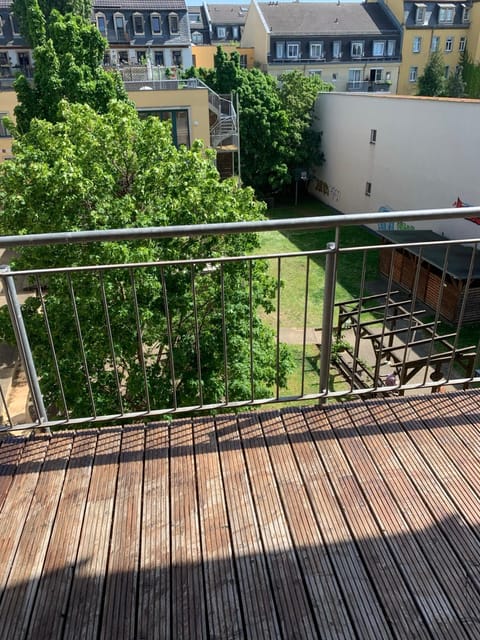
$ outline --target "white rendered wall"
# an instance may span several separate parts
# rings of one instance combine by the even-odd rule
[[[469,205],[480,205],[480,101],[357,94],[328,93],[319,95],[316,105],[317,128],[323,132],[322,145],[326,160],[323,166],[316,169],[315,177],[311,182],[311,192],[321,200],[344,213],[418,209],[449,207],[459,198]],[[450,221],[444,220],[431,223],[416,223],[416,228],[429,228],[452,239],[469,237],[478,233],[478,226],[473,222],[461,220]],[[376,143],[370,144],[371,130],[376,130]],[[371,183],[371,196],[365,195],[367,182]]]

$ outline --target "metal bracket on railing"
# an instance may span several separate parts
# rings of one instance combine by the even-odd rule
[[[329,388],[330,365],[334,318],[335,300],[335,291],[337,268],[337,243],[330,242],[326,244],[328,252],[326,256],[323,307],[323,315],[321,341],[320,362],[320,393],[327,395]]]
[[[45,408],[31,349],[29,342],[17,293],[13,275],[8,265],[0,265],[0,277],[3,283],[3,289],[10,317],[14,331],[20,358],[26,374],[27,382],[39,423],[38,428],[43,430],[42,423],[48,422],[48,417]],[[49,433],[49,428],[45,430]]]

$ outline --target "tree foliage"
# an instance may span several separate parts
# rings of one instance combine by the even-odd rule
[[[250,397],[250,357],[253,361],[256,397],[264,396],[275,383],[284,384],[290,360],[282,347],[277,368],[274,334],[259,318],[259,310],[271,311],[275,289],[262,260],[253,262],[253,288],[248,287],[249,265],[243,260],[205,271],[204,266],[144,266],[132,273],[126,266],[101,272],[74,273],[70,279],[54,273],[37,284],[45,292],[43,308],[40,296],[32,296],[24,303],[24,315],[46,403],[63,416],[64,412],[44,324],[47,317],[62,379],[68,381],[64,391],[72,417],[92,414],[90,392],[99,413],[110,414],[125,410],[145,410],[145,384],[153,406],[172,406],[174,389],[179,403],[186,405],[199,403],[201,387],[204,402],[220,402],[228,393],[231,400]],[[62,102],[59,122],[32,120],[31,129],[14,143],[14,159],[0,166],[0,199],[4,204],[1,233],[14,234],[253,220],[263,217],[263,205],[255,200],[251,189],[238,187],[234,180],[220,181],[211,156],[197,141],[190,150],[172,145],[170,125],[156,118],[140,119],[131,105],[116,101],[105,114],[97,114],[90,106]],[[149,241],[21,248],[14,263],[16,269],[95,264],[102,265],[241,255],[257,247],[257,236],[251,234]],[[86,357],[82,358],[72,299],[76,305]],[[5,309],[0,324],[2,339],[11,339]],[[201,383],[197,374],[197,356],[201,356]],[[106,306],[113,333],[107,335]],[[228,330],[223,331],[222,304]],[[225,347],[228,361],[226,373],[223,364]],[[84,381],[88,369],[91,391]],[[144,381],[142,362],[148,375]],[[191,292],[194,277],[195,297]]]
[[[469,53],[465,50],[462,55],[461,61],[462,77],[465,86],[464,93],[470,98],[476,99],[480,98],[480,64],[474,62]]]
[[[105,113],[111,99],[127,100],[127,95],[118,74],[105,71],[101,66],[105,49],[106,43],[96,27],[80,15],[69,14],[65,15],[54,9],[45,14],[37,0],[28,0],[22,21],[24,33],[33,46],[34,70],[33,83],[21,74],[15,81],[18,103],[15,112],[17,130],[20,134],[28,131],[32,118],[39,118],[54,122],[58,119],[58,107],[61,99],[88,104],[101,113]]]
[[[234,92],[238,95],[240,108],[241,173],[244,183],[253,187],[259,195],[268,195],[281,189],[292,181],[297,168],[309,169],[313,164],[321,164],[323,157],[320,148],[321,135],[312,130],[314,104],[318,93],[332,88],[316,76],[306,77],[297,71],[281,75],[279,81],[257,69],[241,69],[239,55],[235,52],[228,56],[219,46],[215,59],[215,69],[190,70],[189,74],[196,73],[216,92],[222,94]]]
[[[423,96],[440,96],[444,94],[445,90],[445,67],[442,55],[438,52],[433,52],[430,56],[426,66],[425,67],[423,75],[419,76],[418,81],[418,95]]]
[[[38,16],[37,9],[46,21],[48,21],[53,11],[58,11],[61,15],[71,14],[79,16],[86,20],[90,19],[92,4],[91,0],[38,0],[34,2],[31,0],[13,0],[12,7],[14,13],[18,20],[22,34],[30,45],[35,46],[36,42],[37,29],[32,22],[32,10]]]

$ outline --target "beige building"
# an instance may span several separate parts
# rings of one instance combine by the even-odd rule
[[[480,128],[478,124],[479,102],[470,100],[332,93],[323,93],[318,95],[316,107],[319,128],[323,131],[322,146],[326,160],[323,166],[316,168],[315,176],[310,183],[310,190],[318,198],[343,213],[428,209],[454,206],[458,198],[465,204],[480,205],[480,182],[478,176],[478,150],[480,146]],[[453,224],[446,220],[427,225],[432,230],[449,238],[464,238],[478,232],[477,224],[466,220],[456,220]],[[394,228],[404,228],[404,224]]]

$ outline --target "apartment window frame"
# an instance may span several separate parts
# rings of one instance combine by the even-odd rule
[[[309,51],[310,53],[310,58],[313,59],[324,59],[325,55],[324,50],[324,42],[322,41],[316,41],[310,43]],[[317,53],[316,54],[313,52],[317,51]]]
[[[173,66],[178,67],[182,67],[183,63],[182,54],[182,50],[181,50],[175,49],[177,50],[172,50],[171,54],[172,56],[172,62]]]
[[[12,33],[13,36],[16,37],[20,36],[20,29],[17,18],[13,12],[12,11],[9,15],[10,22]]]
[[[458,49],[461,53],[462,52],[466,50],[466,46],[467,40],[465,36],[461,36],[459,40],[459,45]]]
[[[97,28],[100,33],[103,37],[107,37],[107,18],[103,12],[96,12],[95,15],[95,19]],[[102,30],[101,26],[103,22],[103,28]]]
[[[462,24],[466,24],[470,23],[470,16],[471,8],[467,5],[466,4],[462,4]]]
[[[157,66],[164,67],[165,65],[164,51],[162,50],[156,50],[152,53],[154,53],[154,62],[155,66]]]
[[[285,57],[285,42],[281,41],[277,41],[276,43],[275,41],[275,58],[283,60]]]
[[[190,13],[189,11],[189,20],[191,24],[201,24],[201,18],[200,13]]]
[[[150,24],[152,35],[161,35],[162,33],[162,23],[161,16],[158,12],[154,12],[150,14]],[[157,26],[158,23],[158,28]]]
[[[426,4],[422,3],[416,3],[415,6],[416,7],[415,14],[415,20],[416,24],[421,24],[421,25],[425,24],[426,12]]]
[[[440,49],[440,36],[435,36],[435,34],[432,38],[430,51],[433,53],[434,52],[438,52]]]
[[[289,59],[300,59],[300,43],[296,42],[287,42],[286,45],[286,58]]]
[[[421,52],[422,42],[422,37],[420,36],[416,36],[413,38],[412,45],[412,53],[419,53]]]
[[[132,17],[133,31],[134,35],[144,35],[145,33],[144,17],[142,13],[138,12],[133,12]]]
[[[4,22],[1,16],[0,17],[0,36],[3,36],[4,34],[3,30]]]
[[[178,35],[180,32],[180,27],[178,14],[174,12],[170,12],[168,16],[169,31],[171,35]]]
[[[322,77],[322,69],[310,69],[308,72],[310,77],[316,76],[320,78]]]
[[[369,71],[369,81],[375,83],[379,83],[383,82],[383,75],[384,69],[382,68],[372,67]]]
[[[454,22],[455,12],[455,5],[451,4],[438,3],[438,24],[451,24]]]
[[[199,45],[203,44],[203,34],[196,30],[191,33],[191,38],[192,44]]]
[[[226,39],[226,31],[227,31],[225,26],[217,26],[216,28],[217,38],[220,39]]]
[[[12,137],[3,121],[6,116],[10,115],[6,112],[0,112],[0,138],[10,138]]]
[[[450,67],[449,65],[445,65],[444,70],[444,78],[447,80],[450,74]]]
[[[342,41],[340,40],[334,40],[332,44],[332,58],[335,59],[341,59],[342,57]]]
[[[371,197],[372,187],[372,183],[368,181],[366,181],[365,188],[365,196]]]
[[[240,54],[240,67],[246,69],[248,66],[248,58],[247,54]]]
[[[417,82],[418,76],[418,67],[416,66],[411,66],[409,70],[409,83],[410,81],[412,83]]]
[[[362,75],[362,69],[360,68],[350,68],[348,71],[348,84],[350,85],[357,86],[361,86],[363,76]]]
[[[372,56],[375,57],[383,57],[385,56],[385,52],[386,42],[383,40],[374,40],[372,46]]]
[[[396,53],[396,40],[387,40],[387,57],[394,57]]]
[[[232,28],[232,36],[233,40],[239,40],[240,36],[240,30],[238,25],[233,25]]]
[[[360,58],[364,57],[365,43],[364,41],[356,40],[351,42],[351,57],[354,58]]]
[[[453,36],[449,36],[446,38],[445,45],[445,50],[444,48],[445,53],[449,53],[453,51],[454,39],[454,37]]]

